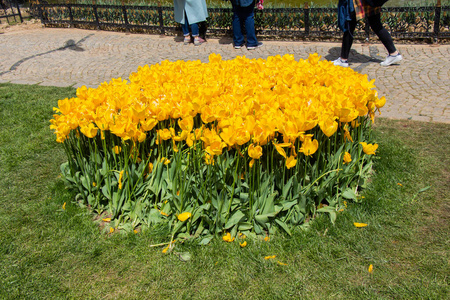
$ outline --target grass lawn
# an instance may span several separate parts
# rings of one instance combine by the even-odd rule
[[[327,216],[320,216],[310,223],[309,230],[295,232],[292,237],[276,235],[268,242],[251,240],[246,248],[240,248],[238,243],[227,243],[217,240],[206,246],[182,244],[176,246],[174,252],[189,252],[192,259],[183,263],[177,254],[163,255],[161,247],[149,247],[162,241],[158,233],[119,235],[103,235],[90,214],[73,203],[74,195],[65,190],[62,180],[58,178],[60,164],[66,160],[62,146],[56,143],[49,126],[56,100],[75,96],[75,89],[7,84],[0,85],[0,299],[303,299],[449,299],[450,227],[450,155],[450,125],[376,119],[375,134],[379,145],[374,176],[361,203],[349,203],[347,209],[339,214],[335,225],[331,224]],[[366,228],[356,228],[352,222],[368,223]],[[267,255],[276,255],[275,259],[265,260]],[[367,271],[372,263],[373,273]]]

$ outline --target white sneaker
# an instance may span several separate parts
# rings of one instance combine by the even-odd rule
[[[348,67],[349,66],[348,61],[346,61],[342,60],[339,56],[339,58],[331,62],[335,63],[333,64],[335,65],[344,67]]]
[[[398,54],[394,56],[388,55],[384,61],[379,64],[382,66],[388,66],[392,64],[396,63],[402,60],[402,55],[400,54]]]
[[[254,49],[258,48],[262,47],[263,43],[261,42],[257,42],[259,43],[255,46],[247,46],[247,50],[256,50]]]

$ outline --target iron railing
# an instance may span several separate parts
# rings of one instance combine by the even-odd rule
[[[49,26],[62,26],[88,28],[100,30],[145,31],[162,34],[173,34],[180,30],[180,25],[174,21],[174,8],[167,6],[96,5],[94,1],[93,5],[85,4],[36,4],[32,8],[38,15],[44,25]],[[255,25],[258,35],[276,38],[325,38],[340,37],[341,33],[337,26],[337,10],[333,8],[310,8],[306,5],[302,8],[269,8],[259,11],[255,10]],[[382,7],[382,21],[393,37],[404,39],[431,38],[438,39],[445,39],[450,38],[450,6],[441,6],[439,0],[435,7]],[[231,33],[232,8],[208,8],[209,15],[204,27],[209,35],[222,35]],[[357,26],[355,34],[356,38],[370,38],[372,33],[366,21],[360,21]]]
[[[21,23],[23,20],[19,6],[17,0],[0,0],[0,24],[2,21],[2,19],[6,19],[6,23],[11,23],[10,19],[14,19],[15,24],[16,23],[18,22],[16,18],[17,16]]]

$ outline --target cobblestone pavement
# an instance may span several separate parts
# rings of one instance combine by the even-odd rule
[[[231,38],[210,39],[204,44],[197,47],[192,44],[185,46],[180,37],[122,33],[76,29],[50,28],[41,29],[18,31],[0,34],[0,82],[54,86],[81,86],[96,87],[103,82],[120,77],[125,79],[140,66],[147,64],[153,64],[166,60],[200,60],[207,63],[209,54],[220,53],[225,60],[244,55],[249,58],[264,58],[274,55],[294,54],[296,59],[307,58],[310,53],[317,53],[325,59],[333,60],[339,56],[340,43],[289,41],[264,41],[264,46],[251,52],[245,48],[234,50]],[[351,67],[359,72],[367,74],[370,79],[376,79],[375,83],[380,95],[386,96],[387,100],[386,106],[382,109],[382,117],[446,123],[450,123],[450,45],[396,45],[404,59],[399,65],[384,67],[379,65],[386,55],[386,51],[381,44],[361,44],[355,43],[350,57]]]

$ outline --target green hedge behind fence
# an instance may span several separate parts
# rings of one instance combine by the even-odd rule
[[[93,28],[103,30],[140,31],[163,34],[175,34],[179,29],[179,24],[174,21],[173,7],[167,6],[145,6],[78,4],[37,4],[32,8],[46,26],[64,26],[86,28]],[[340,37],[341,34],[337,26],[337,10],[333,8],[310,8],[306,6],[302,8],[269,8],[259,11],[255,10],[255,24],[258,35],[268,37],[293,38],[327,38]],[[442,6],[438,3],[435,7],[382,7],[382,21],[393,37],[408,39],[425,38],[446,39],[450,38],[450,6]],[[202,28],[209,35],[219,35],[230,34],[232,14],[231,8],[209,8],[209,17]],[[359,38],[370,38],[371,32],[367,22],[361,21],[358,25],[355,35]]]

